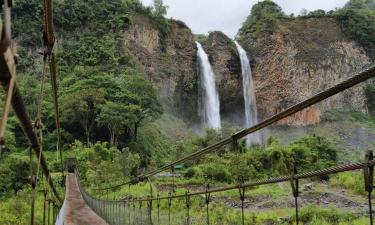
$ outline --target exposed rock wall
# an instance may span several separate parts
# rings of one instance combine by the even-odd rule
[[[132,20],[132,24],[124,32],[124,45],[140,64],[141,68],[148,79],[153,83],[159,94],[160,99],[167,110],[173,113],[192,120],[196,120],[197,114],[197,92],[196,53],[196,49],[192,32],[183,23],[176,21],[170,21],[169,30],[168,34],[163,36],[156,22],[146,15],[135,15]]]
[[[223,118],[232,122],[242,123],[244,119],[244,109],[243,88],[242,83],[241,66],[239,56],[234,43],[231,39],[221,32],[217,31],[210,33],[207,40],[202,44],[208,55],[215,74],[216,86],[219,94],[221,113]]]
[[[348,78],[371,63],[365,51],[358,45],[344,36],[337,22],[332,18],[315,18],[305,19],[299,18],[281,20],[277,21],[275,27],[271,33],[264,33],[256,35],[246,34],[239,37],[239,42],[248,52],[252,67],[256,90],[256,95],[260,117],[266,118],[312,96],[317,93],[334,85]],[[158,91],[161,100],[169,111],[189,121],[198,122],[197,95],[197,66],[195,38],[189,28],[177,21],[171,21],[168,34],[163,36],[156,22],[145,15],[137,15],[132,19],[132,23],[124,33],[125,46],[138,61],[147,78],[152,82]],[[216,84],[219,92],[222,118],[234,122],[243,123],[243,92],[240,59],[233,41],[221,32],[212,32],[202,44],[208,54],[216,76]],[[326,110],[341,108],[367,112],[366,101],[362,85],[351,89],[335,96],[321,103],[282,121],[283,125],[304,125],[318,123]]]
[[[283,20],[277,22],[274,32],[255,37],[250,34],[242,36],[240,42],[248,51],[252,58],[253,68],[253,76],[255,81],[257,101],[260,114],[263,118],[268,117],[312,96],[348,78],[370,64],[370,60],[363,49],[354,42],[344,37],[339,26],[335,20],[331,18]],[[282,121],[281,124],[294,125],[300,125],[313,124],[319,122],[322,114],[328,110],[340,108],[367,112],[366,101],[362,84],[337,95],[321,103]]]

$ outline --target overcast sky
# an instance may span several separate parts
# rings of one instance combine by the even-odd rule
[[[165,5],[169,5],[168,13],[168,17],[170,17],[184,21],[196,34],[205,34],[211,31],[218,30],[222,31],[231,37],[234,37],[243,22],[249,14],[252,6],[260,0],[164,0]],[[310,11],[318,9],[323,9],[327,11],[343,6],[349,0],[274,0],[283,10],[287,14],[299,14],[304,8]],[[153,0],[141,0],[146,5],[152,5]]]

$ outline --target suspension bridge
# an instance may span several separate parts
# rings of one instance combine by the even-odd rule
[[[345,164],[314,171],[300,173],[295,165],[291,166],[289,175],[274,177],[259,181],[246,182],[240,177],[237,184],[220,187],[205,186],[203,191],[189,192],[178,194],[173,190],[166,193],[155,194],[152,190],[148,196],[121,198],[110,200],[101,194],[99,198],[87,192],[81,184],[77,163],[75,159],[63,159],[61,149],[60,119],[57,91],[57,85],[56,62],[54,53],[55,39],[53,21],[52,0],[43,0],[44,18],[44,28],[43,71],[40,78],[41,88],[38,100],[37,115],[33,123],[30,118],[23,102],[21,93],[17,86],[16,77],[16,70],[18,59],[15,43],[12,39],[11,26],[11,18],[12,0],[2,0],[3,18],[1,23],[0,60],[0,81],[6,93],[0,123],[0,139],[1,145],[7,144],[4,136],[10,107],[12,107],[30,144],[30,173],[29,180],[32,190],[31,201],[30,224],[35,225],[35,199],[37,182],[43,178],[46,185],[42,191],[44,195],[43,202],[43,224],[65,224],[69,225],[104,224],[112,224],[116,225],[125,224],[131,225],[140,224],[177,224],[171,219],[178,216],[182,218],[179,224],[189,224],[193,223],[190,212],[193,203],[192,198],[198,198],[203,199],[205,215],[205,219],[194,224],[211,224],[210,215],[210,204],[212,204],[212,194],[234,190],[238,190],[241,207],[241,224],[248,224],[245,218],[244,202],[246,197],[245,193],[252,187],[285,182],[290,183],[290,189],[295,201],[295,223],[300,224],[298,199],[300,194],[299,180],[350,171],[362,170],[364,174],[363,186],[368,194],[368,210],[369,224],[373,224],[372,198],[373,184],[373,177],[375,161],[372,152],[368,151],[362,163]],[[131,186],[141,182],[151,182],[151,178],[160,173],[169,170],[173,171],[174,165],[205,157],[206,154],[214,152],[226,145],[232,145],[236,148],[238,141],[246,136],[269,126],[285,118],[303,110],[328,98],[375,77],[375,67],[373,66],[354,75],[349,79],[342,82],[261,122],[254,126],[243,130],[206,148],[200,150],[153,170],[140,175],[126,182],[93,190],[97,193],[104,193],[125,186]],[[56,133],[56,145],[60,162],[61,174],[65,179],[65,189],[64,198],[57,190],[57,183],[53,180],[49,170],[47,161],[43,154],[42,123],[41,111],[44,94],[45,74],[48,66],[51,77],[52,94],[54,105]],[[183,205],[184,210],[177,215],[175,211],[171,209],[175,204]],[[32,157],[36,157],[38,161],[37,168],[32,167]]]

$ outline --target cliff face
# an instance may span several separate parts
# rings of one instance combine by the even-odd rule
[[[197,50],[194,37],[189,28],[177,21],[170,21],[168,34],[164,37],[161,33],[157,23],[147,16],[143,15],[137,15],[133,17],[131,25],[124,31],[124,45],[131,55],[139,62],[141,70],[145,73],[147,78],[153,83],[166,110],[191,122],[199,122],[198,113],[198,89],[197,85],[198,81],[197,66]],[[216,83],[220,98],[222,117],[233,122],[242,122],[243,106],[243,95],[242,86],[241,67],[236,48],[232,40],[226,36],[221,32],[213,32],[209,36],[202,44],[209,57],[216,76]]]
[[[260,115],[264,118],[268,117],[285,109],[348,78],[370,64],[370,60],[363,49],[354,42],[344,37],[339,26],[335,20],[330,18],[310,18],[278,21],[272,33],[255,36],[247,34],[240,37],[241,44],[248,50],[252,62],[253,76],[255,80],[257,102]],[[358,86],[332,97],[325,101],[281,122],[281,124],[292,125],[300,125],[313,124],[319,122],[322,114],[328,110],[340,108],[367,112],[366,100],[362,86]]]
[[[240,44],[247,50],[252,65],[253,75],[255,82],[257,103],[260,117],[266,118],[314,95],[348,78],[370,64],[370,60],[363,49],[358,45],[344,36],[337,22],[332,18],[315,18],[305,19],[278,20],[271,33],[264,33],[260,35],[246,34],[239,37]],[[158,24],[149,17],[142,15],[135,15],[131,24],[124,33],[124,43],[130,54],[134,56],[147,77],[154,85],[158,91],[160,98],[168,111],[189,121],[199,122],[197,111],[197,79],[198,81],[195,38],[189,28],[177,21],[170,21],[168,35],[163,35]],[[202,44],[209,57],[216,76],[216,83],[219,94],[222,118],[234,122],[243,123],[243,91],[240,60],[235,46],[232,40],[220,32],[212,32]],[[322,114],[328,110],[340,108],[367,112],[366,101],[362,85],[346,91],[281,122],[285,125],[304,125],[318,123],[321,119]]]
[[[169,26],[169,31],[167,35],[163,35],[158,24],[146,15],[134,15],[131,25],[124,33],[124,45],[140,64],[141,69],[149,80],[153,83],[159,94],[160,99],[168,111],[186,118],[196,119],[197,103],[197,86],[196,82],[197,78],[196,67],[196,49],[194,41],[194,37],[189,28],[177,21],[170,21]]]

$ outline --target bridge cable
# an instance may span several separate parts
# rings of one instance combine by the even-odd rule
[[[38,139],[33,129],[30,119],[29,115],[26,110],[20,91],[17,86],[14,80],[16,71],[16,65],[18,61],[16,50],[14,43],[12,41],[11,36],[10,9],[12,5],[12,0],[2,0],[3,6],[5,22],[2,24],[4,29],[1,29],[2,34],[2,38],[0,44],[0,64],[1,64],[0,69],[0,82],[3,87],[8,93],[6,102],[10,103],[9,102],[9,98],[15,114],[18,118],[22,129],[24,133],[28,139],[31,147],[38,157],[41,154],[40,159],[41,165],[46,179],[49,178],[49,185],[55,196],[61,203],[62,201],[55,187],[51,178],[46,160],[43,155],[40,152],[40,147]],[[13,91],[9,92],[10,88],[9,84],[13,85]],[[5,111],[9,111],[9,107],[5,106]],[[4,119],[7,117],[7,113],[5,113],[2,119]],[[3,128],[5,123],[1,123],[4,125]]]
[[[190,160],[196,159],[206,154],[213,152],[222,147],[248,135],[255,132],[260,130],[281,120],[305,109],[339,93],[354,86],[363,82],[371,78],[375,77],[375,67],[374,65],[352,77],[334,86],[315,95],[310,98],[295,105],[275,115],[270,117],[255,125],[249,128],[243,130],[234,134],[230,137],[222,140],[212,145],[202,149],[170,163],[144,174],[138,176],[134,178],[129,181],[116,185],[108,187],[95,189],[93,190],[107,190],[117,188],[125,185],[137,183],[166,170],[170,169],[170,168],[179,163],[183,163]]]
[[[50,0],[44,0],[43,8],[44,12],[44,25],[45,29],[43,37],[44,37],[44,44],[47,50],[49,57],[49,63],[51,78],[52,94],[54,106],[55,116],[55,120],[57,144],[56,148],[57,152],[57,158],[60,159],[61,169],[62,176],[64,176],[64,170],[62,153],[61,144],[61,132],[60,117],[58,101],[57,89],[57,79],[56,64],[55,55],[53,51],[56,39],[55,39],[53,22],[53,18],[52,1]]]

